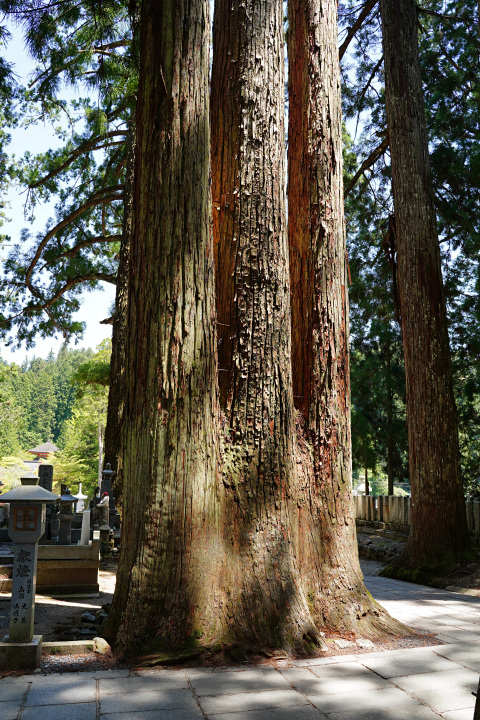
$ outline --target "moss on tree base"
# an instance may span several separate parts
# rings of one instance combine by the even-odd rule
[[[444,587],[443,579],[450,575],[463,563],[473,562],[476,558],[476,551],[471,548],[466,548],[459,556],[452,553],[445,554],[442,558],[435,563],[422,563],[414,564],[404,554],[396,560],[385,567],[379,574],[384,577],[435,587]]]

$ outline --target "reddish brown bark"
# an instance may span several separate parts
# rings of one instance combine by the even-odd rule
[[[447,323],[429,157],[418,50],[416,7],[413,0],[381,0],[381,7],[385,69],[385,91],[388,127],[390,140],[398,268],[398,282],[401,310],[405,365],[410,475],[412,494],[412,527],[405,555],[397,571],[408,571],[423,565],[428,572],[436,572],[440,564],[445,569],[469,548],[461,474],[456,413],[453,388]]]
[[[300,576],[292,528],[290,501],[296,497],[298,486],[294,458],[294,424],[290,358],[291,346],[285,186],[283,13],[281,0],[217,0],[215,6],[212,84],[212,161],[214,220],[221,396],[227,419],[229,437],[225,445],[226,516],[231,520],[231,532],[225,540],[231,550],[225,582],[231,602],[229,611],[236,636],[257,645],[298,649],[323,643],[312,620]]]
[[[347,272],[343,206],[342,169],[342,136],[339,63],[337,43],[336,0],[290,0],[288,40],[289,64],[289,237],[292,315],[292,361],[295,404],[302,416],[304,436],[310,448],[311,465],[305,464],[304,503],[298,503],[298,544],[302,552],[302,572],[316,622],[330,628],[368,635],[401,628],[371,599],[365,587],[359,564],[352,497]]]

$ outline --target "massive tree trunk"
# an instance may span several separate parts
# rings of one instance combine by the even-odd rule
[[[311,449],[312,465],[306,464],[303,502],[298,504],[298,546],[304,550],[302,572],[316,621],[331,629],[373,635],[388,629],[399,632],[400,628],[370,597],[364,585],[358,558],[352,492],[347,267],[343,207],[340,77],[337,45],[336,0],[289,0],[288,54],[289,60],[289,236],[293,341],[292,357],[294,398],[301,417],[305,440]]]
[[[446,313],[442,281],[439,247],[428,151],[428,145],[418,51],[416,6],[414,0],[381,0],[381,8],[385,65],[385,95],[391,154],[399,285],[405,365],[410,477],[412,493],[412,526],[404,557],[396,569],[397,574],[409,573],[416,568],[416,577],[421,577],[422,565],[426,573],[437,573],[440,565],[444,571],[469,548],[460,464],[456,412],[454,399]]]
[[[128,301],[128,282],[130,247],[132,227],[133,193],[135,146],[135,124],[133,120],[129,129],[124,190],[124,211],[122,235],[117,275],[115,310],[113,321],[112,342],[112,351],[110,365],[110,374],[107,419],[105,431],[105,464],[109,462],[114,473],[114,490],[118,506],[122,501],[123,483],[122,434],[125,394],[125,380],[126,325]]]
[[[216,0],[215,7],[212,82],[212,175],[221,395],[229,436],[225,444],[226,515],[231,521],[231,533],[227,541],[232,553],[228,561],[230,613],[237,638],[256,645],[300,649],[323,644],[311,617],[298,566],[289,501],[297,498],[298,485],[294,452],[295,433],[290,361],[291,343],[285,184],[284,108],[284,52],[282,0]]]
[[[178,649],[200,635],[214,636],[219,614],[216,607],[218,528],[218,426],[217,422],[215,300],[209,173],[209,0],[144,0],[141,13],[140,73],[136,121],[136,149],[127,317],[126,382],[123,440],[124,481],[122,542],[116,590],[106,632],[118,650],[131,653],[149,649]]]

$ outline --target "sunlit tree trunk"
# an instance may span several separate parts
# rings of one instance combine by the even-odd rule
[[[123,438],[124,479],[122,541],[116,588],[106,633],[119,651],[129,652],[180,648],[196,637],[214,637],[220,614],[216,602],[219,513],[218,496],[218,438],[216,376],[215,298],[211,216],[209,145],[209,0],[143,0],[141,16],[140,69],[136,122],[136,147],[126,333],[126,385]]]
[[[331,629],[362,634],[375,634],[387,629],[398,631],[398,626],[371,598],[364,585],[358,557],[352,490],[347,268],[343,206],[341,97],[337,37],[337,0],[290,0],[288,38],[289,76],[289,180],[288,184],[290,268],[293,340],[292,359],[295,404],[300,414],[305,440],[311,451],[311,469],[307,468],[302,503],[298,503],[299,548],[302,552],[302,573],[316,621]],[[368,495],[368,476],[365,468],[365,487]]]

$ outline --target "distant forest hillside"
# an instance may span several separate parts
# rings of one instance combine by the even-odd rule
[[[52,351],[46,359],[34,358],[26,361],[20,366],[0,360],[0,458],[15,456],[26,459],[28,450],[50,439],[61,449],[54,463],[75,468],[76,479],[93,486],[98,476],[99,455],[103,453],[103,436],[105,424],[108,394],[107,382],[110,353],[110,341],[104,341],[95,353],[92,349],[69,349],[63,345],[56,358]]]

